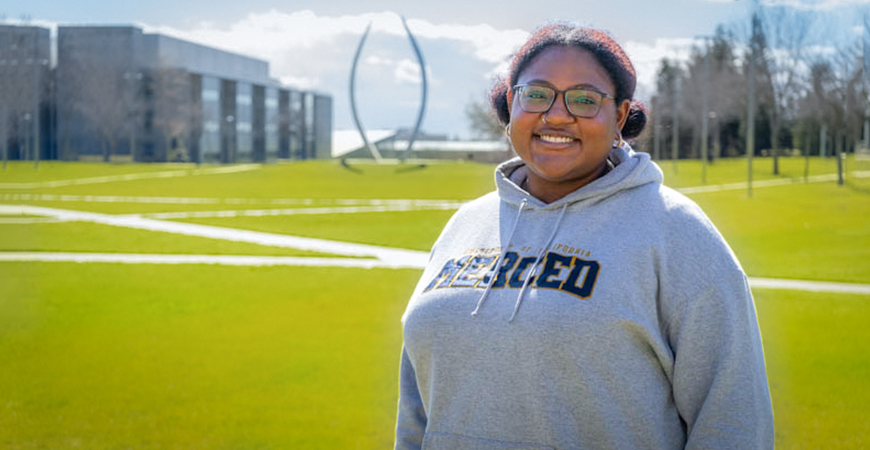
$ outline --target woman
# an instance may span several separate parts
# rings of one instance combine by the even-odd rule
[[[515,56],[508,76],[492,90],[492,103],[518,156],[496,169],[497,191],[469,203],[450,220],[431,252],[430,261],[403,317],[405,343],[402,357],[396,449],[773,449],[773,421],[758,325],[746,277],[726,243],[694,202],[663,186],[661,172],[646,154],[633,152],[623,138],[636,137],[647,120],[641,105],[632,101],[636,74],[622,48],[603,32],[559,23],[540,27]]]

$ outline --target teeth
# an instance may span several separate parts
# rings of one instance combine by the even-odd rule
[[[540,135],[541,140],[551,143],[559,143],[557,144],[566,143],[570,143],[575,139],[568,137],[561,136],[545,135]]]

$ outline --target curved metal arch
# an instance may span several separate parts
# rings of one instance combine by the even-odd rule
[[[402,23],[407,34],[420,66],[421,74],[421,104],[413,130],[406,149],[403,153],[403,160],[409,156],[423,120],[427,99],[428,86],[424,60],[420,49],[403,16],[401,16]],[[359,118],[356,106],[355,91],[355,85],[356,71],[360,55],[363,47],[371,28],[371,21],[364,32],[356,51],[351,69],[350,86],[350,101],[353,120],[366,148],[368,148],[377,162],[382,160],[380,153],[375,145],[369,142]]]

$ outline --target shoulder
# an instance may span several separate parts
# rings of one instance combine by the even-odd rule
[[[484,221],[490,219],[490,216],[496,214],[501,200],[497,193],[494,191],[465,203],[457,210],[448,223],[448,226],[455,222],[459,221],[463,222],[468,221]]]
[[[450,236],[457,233],[467,233],[468,230],[475,229],[483,229],[486,224],[490,224],[498,220],[498,214],[500,199],[496,192],[491,192],[468,202],[463,204],[451,217],[443,229],[434,247],[444,244],[444,241],[451,241]]]

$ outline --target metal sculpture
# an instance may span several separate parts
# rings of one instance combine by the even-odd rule
[[[422,86],[422,93],[421,104],[413,131],[408,141],[407,149],[402,153],[404,159],[410,156],[412,148],[420,129],[424,115],[426,104],[428,87],[425,66],[423,57],[418,45],[403,16],[401,18],[404,29],[405,29],[420,66]],[[353,119],[356,127],[362,139],[364,146],[369,149],[374,159],[379,162],[383,159],[378,149],[373,143],[369,142],[359,118],[356,106],[355,93],[355,85],[356,71],[360,55],[363,47],[371,28],[371,23],[369,23],[361,39],[355,54],[351,70],[350,85],[350,101]]]

